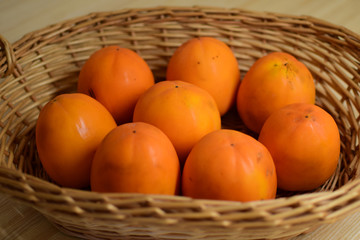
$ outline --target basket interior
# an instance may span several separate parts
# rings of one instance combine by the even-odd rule
[[[75,91],[79,71],[86,60],[94,51],[108,45],[116,45],[132,49],[141,55],[150,66],[158,82],[164,79],[168,60],[177,47],[190,38],[202,36],[210,36],[220,39],[230,46],[236,56],[243,77],[249,68],[259,57],[274,51],[285,51],[295,56],[309,68],[315,79],[317,94],[316,102],[333,116],[339,127],[341,138],[341,154],[336,172],[328,182],[315,191],[333,191],[359,176],[359,117],[360,101],[359,97],[360,87],[360,43],[357,35],[345,29],[312,18],[288,16],[268,13],[257,13],[238,10],[231,10],[208,8],[158,8],[152,9],[125,10],[117,12],[95,13],[79,18],[60,23],[29,34],[13,44],[17,61],[13,74],[0,80],[1,99],[0,106],[0,131],[1,144],[0,165],[12,169],[46,180],[50,181],[43,169],[37,155],[35,143],[35,125],[40,110],[50,99],[61,93]],[[237,129],[253,135],[241,122],[233,108],[223,119],[223,127]],[[298,194],[280,192],[278,196]]]

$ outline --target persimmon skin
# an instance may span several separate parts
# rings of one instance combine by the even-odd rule
[[[104,106],[92,98],[84,94],[78,93],[71,93],[57,96],[46,104],[41,110],[37,121],[36,130],[36,144],[40,160],[45,170],[48,174],[55,182],[64,187],[77,188],[87,188],[90,184],[90,169],[93,156],[98,145],[109,131],[116,127],[116,122]]]
[[[122,48],[118,46],[108,46],[94,52],[85,63],[81,69],[78,80],[77,91],[91,96],[103,104],[111,113],[118,124],[120,124],[131,121],[134,107],[140,95],[155,83],[153,74],[149,66],[138,54],[131,50],[126,48]]]
[[[286,106],[274,112],[266,121],[259,135],[259,141],[265,145],[269,150],[273,157],[277,171],[279,189],[292,191],[304,191],[313,190],[323,184],[329,179],[336,169],[340,153],[340,137],[337,125],[331,115],[321,108],[312,104],[297,103]]]
[[[170,59],[167,67],[166,80],[182,80],[196,85],[206,90],[212,95],[216,102],[221,115],[223,115],[234,105],[238,88],[240,81],[240,71],[237,60],[229,46],[217,39],[212,37],[200,37],[196,38],[192,38],[180,46],[174,53]]]
[[[244,201],[242,202],[269,199],[273,199],[276,195],[277,185],[276,170],[271,156],[269,152],[260,142],[246,134],[233,130],[221,129],[208,134],[199,141],[192,149],[185,163],[182,178],[182,191],[184,195],[195,198],[221,200]]]
[[[96,151],[92,165],[91,172],[91,190],[99,192],[119,192],[138,193],[175,195],[179,192],[180,170],[180,164],[175,150],[172,144],[166,135],[159,129],[149,124],[141,122],[135,122],[121,125],[111,131],[104,139]]]
[[[183,164],[188,154],[195,143],[208,133],[221,128],[221,117],[215,101],[209,93],[203,89],[193,84],[182,81],[163,81],[157,83],[140,97],[135,107],[133,121],[140,121],[149,123],[161,129],[169,138],[173,144],[178,154],[181,163]]]
[[[247,127],[254,132],[259,133],[263,124],[269,115],[276,110],[289,104],[296,103],[315,103],[315,84],[311,73],[304,64],[288,53],[280,52],[273,52],[262,57],[256,61],[245,75],[238,90],[237,97],[237,108],[239,115]]]

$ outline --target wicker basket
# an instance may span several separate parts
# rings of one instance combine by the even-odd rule
[[[71,235],[89,239],[276,239],[288,238],[311,230],[322,224],[335,221],[360,208],[360,184],[359,173],[360,153],[359,149],[360,73],[360,36],[342,27],[310,17],[205,7],[159,7],[143,9],[130,9],[111,12],[101,12],[62,22],[28,34],[11,45],[2,37],[0,43],[0,131],[0,191],[35,208],[63,231]],[[276,200],[258,201],[246,203],[223,201],[195,200],[188,197],[133,194],[100,194],[88,191],[62,188],[50,182],[38,159],[34,138],[34,129],[39,111],[45,103],[59,93],[75,91],[79,69],[91,53],[106,45],[115,44],[135,50],[149,63],[158,81],[164,78],[167,61],[177,47],[186,40],[197,36],[213,36],[227,43],[235,53],[243,75],[255,60],[271,51],[285,51],[291,53],[308,66],[316,81],[317,103],[331,113],[339,127],[341,135],[341,155],[336,172],[328,182],[314,192],[304,193],[280,193]],[[243,127],[234,113],[224,117],[224,126],[239,129]]]

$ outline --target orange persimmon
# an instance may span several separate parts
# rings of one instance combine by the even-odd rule
[[[258,139],[262,143],[266,146],[272,155],[277,170],[278,184],[279,188],[292,191],[301,191],[312,190],[322,185],[325,181],[329,179],[336,169],[340,153],[340,137],[337,125],[331,115],[321,108],[312,104],[299,103],[288,105],[274,112],[270,116],[265,122]]]
[[[135,52],[129,49],[116,46],[109,46],[98,50],[92,54],[82,67],[79,75],[77,91],[91,96],[103,104],[113,116],[117,123],[120,124],[131,121],[134,107],[140,95],[146,91],[150,87],[154,84],[154,78],[151,70],[146,62]]]
[[[203,89],[193,84],[181,81],[163,81],[157,83],[142,95],[139,99],[135,107],[133,121],[140,121],[149,123],[161,129],[169,138],[172,142],[179,156],[181,163],[183,163],[194,144],[198,141],[205,135],[210,132],[221,128],[221,117],[215,101],[209,93]]]
[[[272,157],[266,147],[255,139],[241,132],[234,130],[221,129],[210,133],[205,136],[194,146],[185,162],[182,178],[182,191],[185,196],[196,198],[221,200],[250,201],[268,199],[272,199],[276,197],[277,184],[276,171]]]
[[[289,104],[296,103],[315,103],[315,86],[313,78],[310,72],[304,64],[288,53],[280,52],[273,52],[259,59],[254,63],[246,74],[241,83],[238,91],[237,100],[237,108],[240,116],[246,126],[253,131],[259,133],[263,124],[269,115],[276,110]]]
[[[88,187],[90,183],[90,169],[93,156],[98,145],[107,133],[111,130],[116,127],[116,122],[106,108],[96,100],[84,94],[78,93],[60,94],[50,101],[41,109],[36,126],[36,144],[40,160],[45,170],[52,179],[57,183],[65,187],[82,188]]]
[[[179,190],[180,170],[180,164],[174,147],[168,137],[159,129],[149,124],[140,122],[122,124],[112,130],[104,139],[99,146],[95,154],[91,170],[91,190],[99,192],[125,192],[138,193],[167,194],[172,195],[177,194]]]
[[[212,37],[200,37],[196,38],[193,38],[182,44],[174,53],[170,59],[167,67],[166,80],[182,80],[196,85],[206,90],[212,95],[216,102],[221,115],[223,115],[234,105],[237,91],[240,81],[240,72],[237,60],[229,46],[222,41]]]

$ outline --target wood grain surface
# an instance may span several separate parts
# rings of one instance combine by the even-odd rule
[[[14,42],[27,33],[47,26],[54,23],[98,11],[108,11],[126,8],[136,8],[160,6],[190,6],[195,5],[231,8],[241,8],[254,11],[262,11],[282,13],[296,15],[310,15],[347,28],[360,35],[360,0],[354,0],[281,0],[223,0],[219,1],[213,0],[194,1],[178,0],[159,1],[151,0],[104,0],[100,1],[76,0],[0,0],[0,34],[10,42]],[[78,239],[66,235],[57,230],[46,218],[31,208],[17,202],[0,193],[0,239],[33,240],[47,239],[56,240],[61,239],[65,240]],[[355,212],[347,217],[334,223],[322,226],[313,232],[301,235],[291,240],[308,240],[312,239],[321,240],[355,240],[360,239],[360,213]]]

